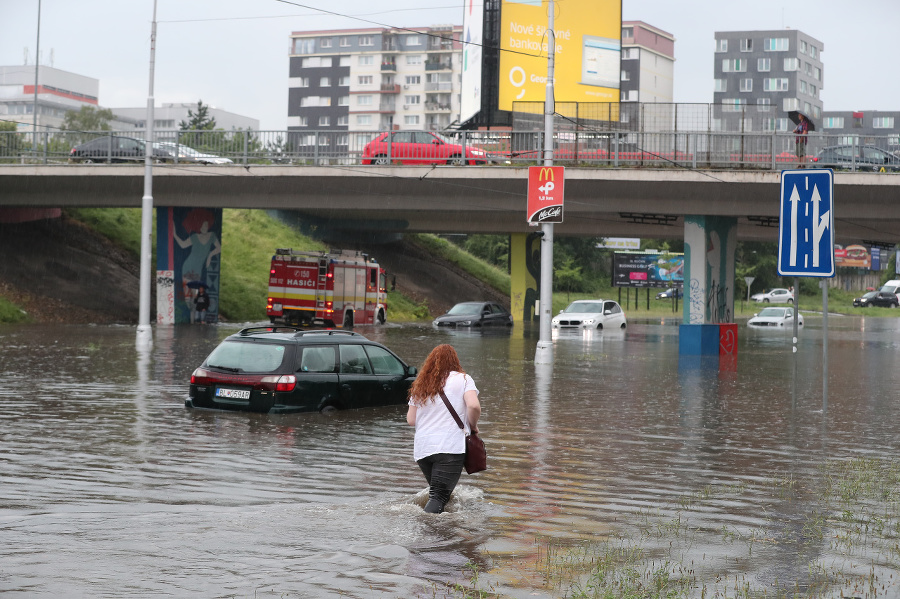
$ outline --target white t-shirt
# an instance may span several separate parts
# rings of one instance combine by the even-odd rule
[[[474,380],[468,375],[451,370],[444,385],[444,392],[463,423],[464,430],[460,428],[439,395],[433,397],[422,405],[416,406],[416,417],[414,447],[414,457],[416,461],[434,454],[442,453],[457,454],[465,453],[465,436],[469,431],[464,395],[468,391],[473,390],[478,393]]]

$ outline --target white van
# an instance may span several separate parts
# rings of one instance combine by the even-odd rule
[[[881,287],[880,291],[886,291],[894,293],[898,296],[898,300],[900,300],[900,280],[889,280]]]

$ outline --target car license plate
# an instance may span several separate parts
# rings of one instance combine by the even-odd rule
[[[219,397],[229,399],[242,399],[246,400],[250,399],[250,390],[244,390],[221,388],[216,389],[216,397]]]

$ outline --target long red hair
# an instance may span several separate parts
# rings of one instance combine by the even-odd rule
[[[423,405],[434,396],[438,396],[443,387],[448,376],[451,371],[463,372],[456,350],[450,344],[443,344],[436,347],[430,352],[409,391],[409,396],[412,402],[418,406]]]

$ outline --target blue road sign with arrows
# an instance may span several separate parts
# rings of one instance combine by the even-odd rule
[[[835,273],[834,254],[834,236],[833,171],[829,169],[782,170],[778,273],[782,276],[833,277]]]

